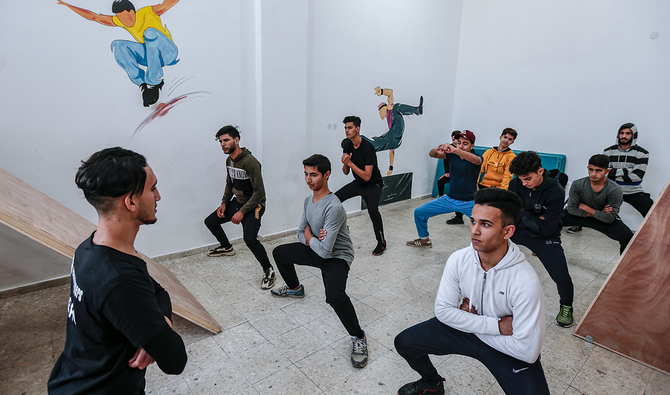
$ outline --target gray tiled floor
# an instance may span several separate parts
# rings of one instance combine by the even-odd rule
[[[430,222],[434,248],[425,251],[404,246],[405,241],[416,237],[412,216],[412,209],[425,201],[415,200],[381,208],[390,247],[382,257],[373,257],[370,253],[374,246],[371,223],[366,215],[352,217],[349,222],[357,256],[349,276],[348,290],[369,340],[370,362],[363,370],[352,369],[348,354],[351,343],[340,322],[326,303],[320,273],[314,268],[297,268],[308,295],[302,300],[286,300],[273,298],[259,287],[260,268],[244,245],[236,244],[237,256],[212,258],[201,254],[161,261],[174,272],[224,328],[221,334],[214,335],[180,318],[175,318],[175,327],[187,344],[189,363],[181,376],[166,376],[153,364],[147,371],[147,394],[395,394],[399,386],[418,377],[393,349],[393,337],[402,330],[433,315],[433,303],[443,265],[449,254],[470,243],[467,225],[449,226],[443,222],[452,215],[434,217]],[[541,278],[545,292],[547,332],[542,352],[543,366],[553,394],[670,394],[670,376],[588,343],[572,335],[572,329],[557,328],[552,322],[558,307],[556,288],[539,261],[527,249],[521,248]],[[68,286],[63,286],[0,300],[0,394],[45,394],[48,375],[63,346]],[[579,320],[599,290],[618,257],[618,247],[616,243],[586,228],[580,234],[563,236],[563,242],[575,285],[575,319]],[[433,357],[439,372],[447,378],[446,387],[449,394],[503,394],[492,375],[478,361],[460,356]],[[269,253],[276,245],[294,241],[294,236],[264,243]]]

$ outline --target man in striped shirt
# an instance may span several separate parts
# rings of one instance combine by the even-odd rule
[[[604,154],[608,156],[612,170],[608,173],[608,178],[614,181],[623,188],[623,200],[633,206],[643,217],[646,216],[653,203],[649,193],[645,193],[641,185],[644,176],[647,169],[649,157],[649,152],[636,144],[638,133],[636,126],[632,123],[626,123],[620,126],[617,136],[617,144],[610,146],[604,150]]]

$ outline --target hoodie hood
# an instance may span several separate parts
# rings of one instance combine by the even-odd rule
[[[547,189],[553,185],[554,184],[560,185],[559,184],[557,177],[559,173],[553,172],[546,169],[544,169],[543,176],[543,182],[533,191],[541,191]]]
[[[632,133],[632,136],[631,147],[637,145],[638,131],[636,126],[632,123],[626,123],[622,125],[618,129],[617,133],[615,143],[616,146],[620,146],[619,136],[619,132],[624,129],[631,129]]]
[[[235,158],[234,162],[237,162],[242,160],[246,156],[251,154],[251,151],[244,147],[241,148],[241,153]]]

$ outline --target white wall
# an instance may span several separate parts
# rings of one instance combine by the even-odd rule
[[[479,145],[494,145],[503,127],[514,127],[520,134],[513,148],[567,154],[566,171],[572,180],[586,176],[586,165],[589,157],[614,143],[618,127],[625,122],[635,122],[640,133],[638,144],[650,151],[651,159],[643,187],[655,197],[668,180],[669,156],[663,153],[670,142],[667,126],[670,122],[668,93],[670,89],[670,28],[670,2],[659,0],[624,1],[596,0],[589,1],[569,0],[560,2],[528,0],[498,2],[473,0],[464,2],[453,121],[453,128],[469,128],[477,134]],[[642,218],[631,206],[624,204],[621,217],[632,228],[637,228]]]
[[[357,114],[363,118],[363,133],[377,136],[387,131],[375,108],[381,99],[372,94],[376,85],[395,89],[396,102],[416,105],[421,94],[425,99],[425,114],[408,120],[402,147],[396,153],[395,172],[414,171],[413,195],[428,194],[435,165],[424,153],[447,136],[451,124],[462,1],[431,1],[387,3],[379,0],[326,2],[310,0],[223,0],[181,1],[162,17],[178,46],[180,63],[166,67],[162,101],[184,93],[198,91],[208,92],[175,107],[168,115],[151,123],[131,139],[133,132],[150,111],[142,106],[140,92],[114,60],[109,44],[116,39],[131,39],[126,31],[89,22],[56,2],[26,1],[0,3],[0,107],[2,112],[0,166],[95,223],[96,215],[72,181],[80,161],[101,148],[119,145],[145,154],[158,177],[162,200],[158,205],[158,223],[139,232],[137,247],[151,257],[215,243],[201,221],[219,205],[225,179],[225,157],[214,140],[216,130],[228,123],[241,127],[242,141],[262,162],[269,204],[260,233],[271,234],[297,227],[303,199],[309,192],[303,182],[301,160],[317,151],[329,156],[337,170],[343,133],[341,121],[345,115]],[[111,14],[110,0],[72,0],[74,4],[102,14]],[[334,190],[350,179],[335,171],[330,187]],[[230,224],[225,227],[231,238],[241,237],[241,227]],[[388,166],[388,153],[380,153],[380,166]],[[136,0],[136,8],[157,3],[149,0]],[[358,200],[347,204],[349,210],[359,209]]]

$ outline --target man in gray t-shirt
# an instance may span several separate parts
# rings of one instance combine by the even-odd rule
[[[587,168],[590,176],[574,181],[570,189],[567,207],[563,212],[562,220],[563,226],[582,226],[592,228],[604,234],[620,243],[620,253],[622,253],[633,236],[633,232],[621,220],[618,215],[623,199],[623,192],[621,187],[607,178],[609,171],[609,158],[605,155],[599,154],[591,157]]]
[[[297,235],[299,242],[281,245],[273,249],[273,256],[278,269],[286,285],[270,290],[274,297],[284,297],[303,298],[305,294],[304,287],[300,284],[294,265],[314,266],[321,270],[325,289],[326,301],[333,309],[352,338],[351,362],[354,367],[361,368],[366,366],[368,359],[367,342],[350,299],[346,293],[346,282],[350,266],[354,257],[353,245],[347,229],[347,214],[340,201],[329,189],[327,182],[331,172],[331,164],[326,156],[315,154],[303,161],[305,181],[314,194],[305,199],[304,208]]]

